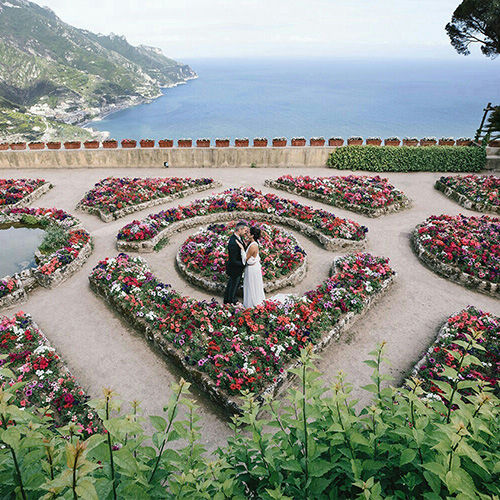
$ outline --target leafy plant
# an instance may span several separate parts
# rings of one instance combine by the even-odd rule
[[[45,234],[41,244],[39,245],[39,249],[41,253],[48,254],[52,253],[68,244],[68,231],[60,226],[55,224],[50,224],[45,229]]]

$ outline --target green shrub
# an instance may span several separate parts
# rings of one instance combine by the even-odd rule
[[[466,146],[440,146],[412,147],[404,146],[400,147],[382,146],[346,146],[337,148],[332,152],[327,162],[328,166],[338,169],[357,170],[363,170],[379,172],[391,171],[398,172],[424,171],[455,172],[478,172],[485,168],[486,160],[486,151],[484,147]]]
[[[41,222],[39,218],[28,214],[23,214],[20,223],[26,226],[40,226],[40,222]]]
[[[292,371],[298,378],[298,389],[290,389],[286,398],[278,400],[266,399],[262,408],[252,397],[247,396],[243,416],[234,420],[234,436],[210,458],[201,443],[195,406],[187,396],[189,384],[182,380],[175,386],[163,416],[151,416],[150,421],[155,430],[151,436],[146,435],[144,421],[135,401],[124,415],[120,410],[121,405],[110,390],[104,390],[104,400],[93,403],[108,433],[83,440],[74,423],[51,432],[49,417],[18,409],[11,401],[17,386],[0,388],[0,497],[5,498],[56,498],[113,499],[117,498],[254,499],[332,499],[336,498],[391,499],[423,498],[431,500],[444,498],[473,499],[497,498],[500,493],[500,437],[498,403],[489,386],[461,380],[458,371],[445,370],[447,381],[439,383],[450,404],[446,407],[440,398],[426,398],[419,380],[413,378],[401,389],[386,387],[387,376],[381,372],[384,361],[383,346],[379,346],[366,363],[373,368],[372,382],[364,388],[373,395],[373,401],[359,411],[342,376],[327,390],[313,366],[310,350],[302,350],[301,365]],[[477,358],[464,352],[458,361],[460,366],[475,365]],[[465,383],[471,392],[467,397],[456,390]],[[471,337],[470,342],[474,350],[482,347]],[[0,373],[12,377],[4,366]],[[267,417],[258,417],[261,408]]]
[[[47,254],[52,253],[68,244],[68,232],[64,229],[58,225],[52,224],[45,228],[46,233],[43,240],[39,247],[40,252]]]

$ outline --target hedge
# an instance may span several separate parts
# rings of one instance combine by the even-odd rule
[[[331,154],[327,162],[328,166],[332,168],[352,170],[363,170],[379,172],[392,171],[398,172],[421,171],[460,172],[478,172],[485,168],[486,162],[486,151],[485,147],[467,146],[434,146],[418,147],[368,146],[348,146],[336,148]]]

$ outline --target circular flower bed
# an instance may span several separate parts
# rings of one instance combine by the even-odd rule
[[[371,217],[377,217],[385,213],[397,211],[410,205],[410,200],[400,191],[394,188],[386,179],[379,176],[358,176],[354,175],[322,177],[298,176],[285,175],[275,180],[266,180],[266,185],[293,193],[301,195],[335,206],[358,212]]]
[[[226,271],[227,251],[227,242],[234,231],[236,222],[214,224],[202,229],[185,241],[179,250],[176,261],[180,270],[190,282],[210,291],[223,292],[227,281]],[[293,235],[269,224],[250,221],[250,226],[258,226],[262,232],[259,244],[265,290],[269,292],[297,283],[303,279],[306,269],[306,254]]]
[[[264,194],[252,188],[242,188],[238,189],[230,189],[222,193],[196,201],[186,206],[181,206],[153,214],[141,221],[134,221],[121,229],[117,236],[119,249],[145,252],[152,251],[157,243],[175,232],[205,223],[228,221],[238,218],[251,219],[285,225],[295,228],[307,235],[315,238],[328,249],[351,248],[363,248],[365,243],[367,228],[347,219],[340,218],[329,212],[301,204],[294,200],[284,199],[272,194]]]
[[[500,219],[487,216],[477,217],[467,217],[461,214],[456,216],[443,215],[430,217],[424,222],[416,227],[412,236],[414,247],[420,259],[436,272],[456,282],[494,296],[500,296],[499,290],[500,276]]]
[[[43,179],[0,179],[0,209],[7,207],[23,206],[30,203],[44,194],[53,186]]]
[[[9,227],[13,225],[21,227],[39,227],[48,232],[48,239],[41,244],[45,246],[44,252],[36,252],[37,267],[22,271],[13,277],[5,277],[0,283],[0,306],[8,305],[23,300],[26,296],[25,292],[39,285],[46,287],[53,287],[65,280],[81,267],[92,251],[92,244],[90,234],[80,227],[80,221],[62,210],[39,208],[9,208],[0,213],[0,228]]]
[[[466,208],[481,211],[487,211],[495,213],[500,213],[500,177],[492,175],[488,176],[470,175],[464,176],[443,176],[436,182],[435,187],[446,195]]]

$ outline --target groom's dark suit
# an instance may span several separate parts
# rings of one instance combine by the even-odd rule
[[[245,266],[242,260],[241,249],[238,244],[238,240],[243,245],[243,241],[234,233],[230,238],[228,244],[228,259],[226,265],[226,273],[229,277],[224,296],[224,304],[236,304],[236,293],[237,293]]]

